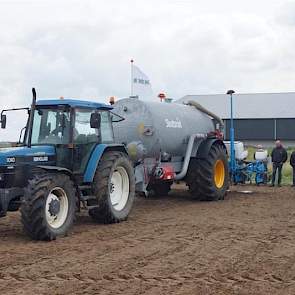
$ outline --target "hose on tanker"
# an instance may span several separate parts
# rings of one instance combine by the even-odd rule
[[[224,123],[222,119],[215,114],[208,110],[200,104],[194,101],[191,100],[186,103],[187,105],[195,107],[196,109],[206,114],[214,119],[219,123],[221,127],[224,127]]]

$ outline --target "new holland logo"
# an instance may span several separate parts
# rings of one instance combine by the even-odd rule
[[[34,157],[33,160],[35,162],[47,162],[48,160],[48,156],[36,156],[38,157]]]
[[[182,128],[182,124],[180,120],[177,117],[176,120],[173,120],[165,119],[166,124],[166,128]]]

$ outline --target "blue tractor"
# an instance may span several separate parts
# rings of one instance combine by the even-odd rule
[[[25,232],[32,238],[36,240],[52,240],[59,236],[65,235],[70,229],[74,221],[76,213],[82,206],[89,210],[89,215],[96,221],[107,223],[116,223],[127,219],[133,204],[135,192],[135,185],[134,168],[123,145],[114,143],[112,122],[124,119],[112,113],[112,107],[101,103],[67,99],[40,100],[36,102],[36,93],[34,88],[31,108],[27,108],[3,110],[1,114],[1,127],[6,128],[6,115],[7,111],[28,110],[28,119],[23,138],[15,147],[0,149],[0,217],[6,216],[7,211],[15,211],[20,209],[22,222]]]

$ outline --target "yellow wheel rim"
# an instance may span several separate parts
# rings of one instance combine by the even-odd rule
[[[225,176],[225,169],[224,162],[221,160],[217,160],[214,167],[214,181],[217,188],[222,188],[224,184]]]

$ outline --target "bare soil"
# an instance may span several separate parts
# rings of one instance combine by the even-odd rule
[[[23,234],[18,212],[9,214],[6,218],[0,219],[0,278],[1,294],[190,294],[295,294],[295,190],[289,187],[278,188],[260,187],[234,187],[223,202],[195,202],[183,188],[178,186],[171,193],[169,197],[137,198],[133,212],[127,222],[110,225],[94,224],[86,212],[80,214],[72,232],[69,236],[49,243],[32,241]],[[253,194],[242,194],[240,190],[253,190]]]

